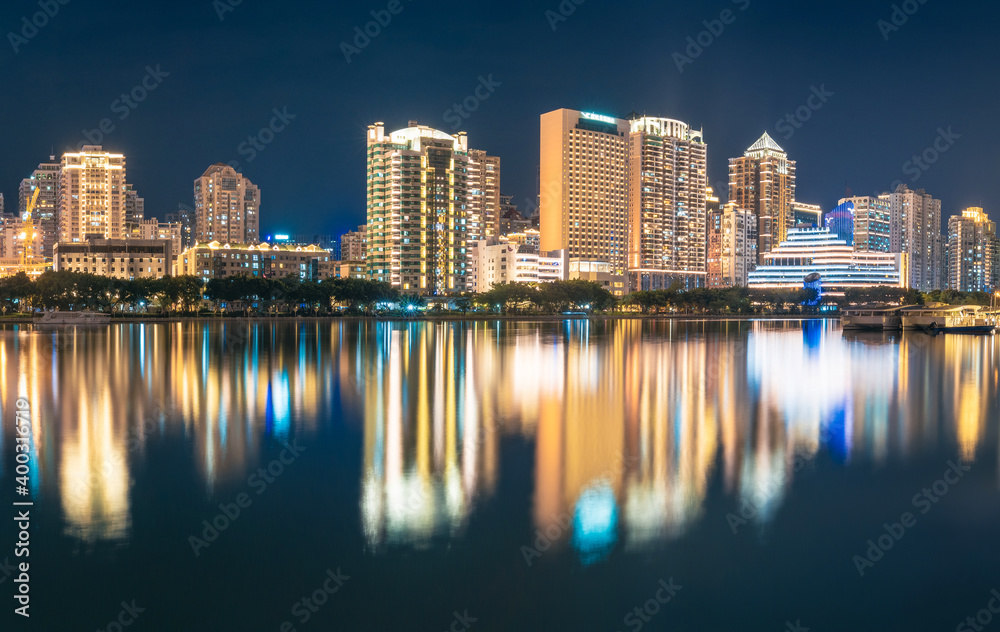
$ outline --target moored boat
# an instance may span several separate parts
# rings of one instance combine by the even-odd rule
[[[844,331],[898,331],[902,326],[902,318],[900,314],[901,307],[893,308],[871,309],[848,309],[842,311],[841,322]]]
[[[976,305],[954,306],[943,306],[930,306],[906,308],[902,315],[902,325],[904,330],[911,331],[922,331],[935,333],[990,334],[996,330],[998,318],[984,307]]]

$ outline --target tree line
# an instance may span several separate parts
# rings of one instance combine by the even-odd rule
[[[817,299],[816,290],[767,290],[738,287],[717,289],[699,288],[685,290],[678,282],[667,290],[639,291],[620,299],[595,282],[576,280],[539,284],[497,284],[488,292],[453,295],[446,300],[406,295],[386,283],[354,278],[303,281],[296,277],[274,278],[235,276],[203,282],[198,276],[184,276],[127,280],[84,273],[48,271],[33,280],[23,273],[0,280],[0,304],[4,314],[37,310],[90,310],[115,313],[203,314],[207,312],[244,313],[353,313],[412,312],[425,309],[432,302],[434,311],[483,311],[497,313],[553,313],[569,311],[603,312],[615,309],[650,314],[673,313],[750,315],[764,313],[800,314],[816,310],[806,306]],[[824,297],[824,304],[879,306],[933,303],[990,305],[991,297],[988,293],[962,293],[949,290],[926,293],[898,288],[861,288],[848,290],[844,297]]]

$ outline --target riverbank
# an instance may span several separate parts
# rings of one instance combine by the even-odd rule
[[[482,314],[470,313],[465,315],[459,314],[424,314],[413,316],[402,315],[298,316],[239,316],[235,315],[221,316],[113,316],[111,324],[148,324],[190,322],[265,322],[286,323],[290,322],[361,321],[388,322],[455,322],[464,321],[487,322],[500,321],[523,322],[559,322],[569,320],[597,320],[700,321],[819,320],[831,318],[830,316],[808,315],[763,315],[651,314],[593,314],[585,316],[553,314]],[[0,324],[31,324],[35,320],[26,316],[0,317]]]

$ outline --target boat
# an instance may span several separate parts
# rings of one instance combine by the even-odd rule
[[[899,331],[902,327],[902,318],[900,313],[903,308],[895,307],[893,308],[867,309],[847,309],[842,311],[841,322],[844,331]]]
[[[921,331],[933,333],[989,334],[995,332],[998,322],[996,314],[991,312],[987,308],[976,305],[953,306],[943,305],[905,308],[902,313],[902,325],[904,331]]]
[[[111,319],[110,315],[98,312],[84,311],[66,311],[55,310],[44,312],[39,318],[35,320],[35,324],[42,325],[101,325],[110,323]]]

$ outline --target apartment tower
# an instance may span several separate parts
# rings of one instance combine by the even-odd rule
[[[907,254],[909,258],[907,286],[925,292],[945,288],[947,281],[945,264],[945,243],[942,233],[941,201],[933,198],[923,190],[911,191],[905,184],[900,184],[895,191],[882,197],[890,203],[890,252],[899,252]]]
[[[627,175],[628,235],[628,269],[631,290],[667,289],[676,280],[688,287],[705,286],[707,230],[707,149],[701,130],[693,130],[685,123],[671,119],[635,116],[630,122]]]
[[[62,154],[58,188],[59,203],[58,208],[59,242],[81,242],[91,238],[102,239],[120,239],[125,236],[126,180],[126,162],[123,154],[106,152],[98,145],[85,145],[80,152]]]
[[[962,211],[960,215],[952,216],[948,223],[948,246],[947,251],[948,267],[948,288],[964,292],[992,292],[1000,288],[1000,253],[995,223],[991,221],[982,208],[972,207]]]
[[[22,180],[19,190],[19,217],[23,218],[36,188],[40,190],[33,213],[32,219],[36,227],[42,234],[42,255],[46,258],[51,258],[53,246],[59,241],[59,233],[58,212],[60,200],[59,192],[61,165],[54,156],[49,156],[49,163],[41,163],[28,178]]]
[[[404,292],[428,295],[439,295],[468,291],[472,264],[468,234],[472,198],[469,179],[471,159],[465,132],[453,135],[411,121],[407,128],[387,134],[382,122],[369,125],[367,139],[367,271],[371,279],[388,283]]]
[[[609,264],[612,274],[624,275],[627,267],[627,153],[631,126],[628,121],[597,114],[567,109],[560,109],[542,115],[540,129],[540,216],[541,250],[547,252],[567,249],[568,258]]]
[[[194,228],[192,242],[197,243],[208,243],[214,241],[237,244],[254,244],[260,241],[259,231],[260,189],[229,165],[218,163],[209,167],[194,183]]]
[[[796,162],[788,159],[786,152],[765,132],[745,153],[743,157],[730,159],[729,170],[729,201],[735,203],[738,208],[751,210],[758,219],[758,260],[787,238],[788,230],[794,227],[794,206],[796,183]]]

